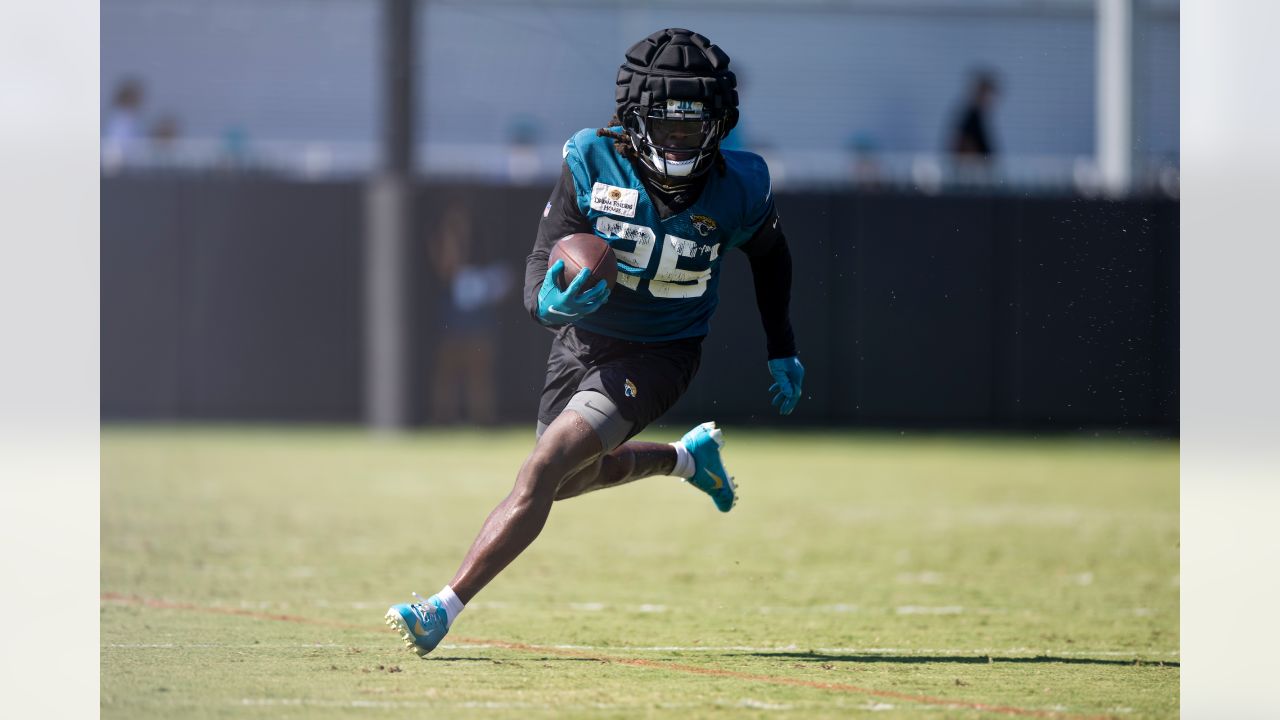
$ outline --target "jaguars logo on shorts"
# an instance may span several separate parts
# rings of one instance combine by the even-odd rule
[[[634,398],[637,397],[637,389],[635,384],[629,379],[625,379],[624,384],[624,394],[628,397]]]
[[[694,227],[702,237],[706,237],[712,232],[716,230],[718,226],[715,220],[705,215],[693,215],[690,218]]]

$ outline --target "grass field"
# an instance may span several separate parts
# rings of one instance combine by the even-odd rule
[[[824,433],[764,434],[729,427],[726,460],[744,491],[737,509],[722,516],[705,496],[671,478],[657,478],[557,504],[542,538],[466,610],[440,650],[420,661],[381,622],[387,605],[434,592],[449,579],[488,510],[505,494],[531,441],[531,432],[440,432],[381,440],[353,430],[106,428],[102,438],[101,702],[103,718],[224,717],[816,717],[1177,716],[1179,686],[1179,546],[1177,444],[1169,441],[998,438]]]

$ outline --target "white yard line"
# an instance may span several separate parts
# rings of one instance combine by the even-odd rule
[[[735,610],[753,611],[765,615],[843,614],[853,613],[911,615],[1007,615],[1015,611],[1008,608],[990,607],[970,607],[954,605],[938,605],[864,606],[852,603],[833,603],[811,606],[781,606],[765,605],[753,607],[735,606]],[[545,610],[593,613],[609,611],[620,612],[660,613],[707,612],[708,605],[673,606],[653,603],[622,603],[614,604],[597,601],[583,601],[549,604],[494,601],[476,601],[467,606],[474,610],[526,609],[536,606]],[[284,601],[242,600],[234,603],[220,603],[206,606],[210,609],[250,610],[263,612],[293,610],[300,606]],[[310,606],[326,608],[347,608],[357,610],[383,610],[392,603],[385,601],[348,601],[332,602],[321,600],[311,602]],[[1165,613],[1149,608],[1117,608],[1115,612],[1142,617],[1150,617]],[[128,603],[124,601],[107,599],[104,603]]]
[[[1177,657],[1181,651],[1075,650],[1060,650],[1024,647],[1002,648],[904,648],[882,647],[817,647],[792,645],[784,646],[748,646],[742,645],[720,646],[609,646],[566,644],[525,646],[534,649],[561,650],[576,650],[596,652],[710,652],[807,653],[841,655],[889,655],[990,656],[995,657],[1011,655],[1061,657]],[[501,645],[479,643],[469,644],[442,643],[439,648],[456,650],[473,649],[504,649]]]
[[[852,603],[832,603],[809,606],[777,606],[765,605],[754,607],[735,606],[739,609],[752,610],[761,614],[852,613],[933,614],[1009,614],[1008,608],[945,606],[921,606],[917,605],[868,607]],[[576,612],[600,612],[610,610],[616,611],[650,613],[677,612],[705,612],[708,606],[674,606],[652,603],[623,603],[613,604],[596,601],[582,601],[542,605],[538,606],[550,610],[566,610]],[[297,609],[300,605],[284,601],[242,600],[234,603],[219,603],[207,606],[214,609],[235,609],[264,611]],[[338,607],[359,610],[385,609],[393,603],[386,601],[352,601],[332,602],[320,600],[309,603],[314,607],[329,608]],[[467,605],[473,610],[494,610],[533,607],[533,603],[512,603],[500,601],[475,601]]]
[[[749,698],[744,698],[735,705],[739,707],[762,710],[790,710],[794,706],[787,704],[772,703],[756,700]]]
[[[945,615],[960,614],[964,613],[964,608],[960,606],[921,606],[910,605],[897,607],[895,611],[899,615],[915,615],[919,614],[936,615]]]
[[[1152,657],[1178,657],[1181,651],[1141,650],[1104,650],[1054,649],[1023,647],[1001,648],[917,648],[895,647],[840,647],[719,645],[713,646],[684,646],[674,645],[652,646],[611,646],[568,644],[526,645],[532,649],[561,650],[577,650],[591,652],[629,652],[660,653],[673,652],[696,653],[722,652],[769,653],[807,653],[839,655],[978,656],[1038,656],[1074,658],[1101,657],[1122,657],[1129,658]],[[106,643],[102,647],[116,649],[287,649],[347,648],[349,644],[327,643],[302,644],[240,643]],[[451,650],[489,649],[506,649],[501,645],[478,643],[442,643],[439,648]]]
[[[278,649],[283,648],[296,649],[343,648],[349,646],[335,643],[288,643],[282,644],[270,643],[141,643],[106,643],[102,647],[117,649],[250,649],[265,648]]]
[[[315,707],[361,709],[407,709],[411,708],[458,709],[526,709],[585,710],[632,710],[643,707],[647,709],[655,706],[648,703],[638,704],[604,703],[548,703],[481,701],[454,701],[338,700],[329,700],[302,698],[243,698],[232,704],[240,706],[267,707]],[[655,707],[663,709],[686,709],[700,706],[692,703],[661,703]]]

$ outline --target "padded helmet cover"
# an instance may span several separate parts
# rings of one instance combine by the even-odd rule
[[[638,110],[644,115],[652,107],[673,99],[702,101],[708,114],[723,121],[723,133],[727,133],[736,125],[738,118],[738,100],[735,74],[729,69],[730,59],[726,53],[704,36],[686,29],[670,28],[653,33],[627,50],[624,64],[620,66],[616,82],[617,115],[626,125],[628,117]]]

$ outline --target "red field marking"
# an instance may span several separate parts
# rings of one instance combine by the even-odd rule
[[[369,626],[352,624],[285,614],[272,614],[237,608],[207,606],[112,593],[104,593],[100,596],[102,601],[120,604],[161,609],[187,610],[212,614],[221,614],[248,617],[256,619],[271,620],[359,630],[369,630]]]
[[[1064,720],[1099,720],[1108,716],[1081,716],[1049,711],[956,700],[870,688],[847,684],[779,677],[688,665],[671,662],[630,658],[519,643],[450,636],[452,642],[474,645],[487,645],[516,651],[555,655],[577,659],[584,659],[623,665],[779,685],[793,686],[848,693],[950,708],[1028,717],[1060,718]],[[191,611],[374,632],[380,630],[370,625],[356,624],[285,614],[268,613],[238,608],[208,606],[112,593],[102,593],[101,601],[149,608]]]

